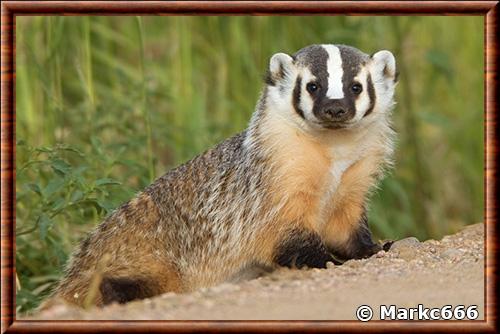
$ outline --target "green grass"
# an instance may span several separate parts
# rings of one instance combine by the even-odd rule
[[[16,105],[17,171],[16,270],[20,284],[17,294],[17,311],[30,311],[50,291],[71,251],[82,237],[108,213],[166,171],[246,127],[258,97],[269,58],[275,52],[293,52],[312,43],[341,43],[355,46],[368,53],[387,48],[395,53],[400,73],[394,117],[398,138],[395,169],[382,183],[370,204],[369,219],[376,236],[382,238],[401,238],[412,234],[420,238],[438,238],[468,224],[483,221],[483,17],[112,17],[16,17]]]

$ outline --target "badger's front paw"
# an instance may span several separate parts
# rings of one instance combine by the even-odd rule
[[[394,242],[393,240],[382,240],[384,241],[379,241],[379,242],[375,244],[371,247],[369,249],[364,255],[366,255],[363,257],[370,257],[376,254],[381,251],[385,251],[385,252],[389,251],[392,246]]]
[[[302,268],[306,266],[309,268],[326,268],[326,263],[334,260],[323,243],[319,235],[314,232],[297,229],[289,232],[283,240],[278,245],[275,251],[274,262],[279,265],[294,268]]]
[[[383,248],[384,247],[377,243],[373,243],[375,244],[367,245],[365,247],[361,248],[357,258],[368,258],[376,254],[383,249]]]

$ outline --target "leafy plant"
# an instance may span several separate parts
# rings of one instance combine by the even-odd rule
[[[114,167],[120,164],[120,152],[113,156],[105,153],[98,141],[93,140],[93,152],[86,154],[74,147],[62,144],[54,146],[32,147],[21,141],[17,143],[18,155],[25,157],[23,163],[17,167],[17,179],[29,179],[33,182],[18,183],[16,189],[17,207],[16,242],[17,240],[16,267],[20,285],[17,307],[19,311],[29,310],[44,296],[49,292],[53,282],[58,278],[72,248],[87,230],[109,213],[120,203],[133,195],[132,189],[122,184],[110,175]]]

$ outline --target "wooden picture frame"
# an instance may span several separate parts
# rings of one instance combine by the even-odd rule
[[[386,1],[321,1],[317,2],[301,1],[167,1],[6,1],[1,4],[2,23],[1,28],[2,43],[1,80],[1,249],[1,332],[13,333],[22,332],[83,332],[87,333],[106,332],[235,332],[239,331],[278,332],[301,331],[318,332],[339,331],[380,331],[391,332],[412,331],[427,332],[442,331],[496,332],[497,309],[496,290],[497,256],[496,176],[497,140],[495,135],[497,126],[498,30],[498,1],[422,1],[408,2]],[[314,15],[467,15],[484,16],[485,60],[485,180],[485,224],[486,228],[485,265],[485,321],[441,321],[437,322],[377,321],[362,323],[355,321],[142,321],[54,321],[15,320],[15,277],[14,273],[15,235],[15,99],[15,30],[16,16],[26,15],[112,15],[297,15],[301,14]]]

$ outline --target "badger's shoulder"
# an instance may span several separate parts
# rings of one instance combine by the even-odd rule
[[[243,131],[225,140],[181,165],[169,171],[157,179],[141,192],[159,208],[162,217],[176,217],[183,214],[186,218],[198,216],[204,209],[211,197],[222,196],[229,183],[234,183],[236,174],[241,174],[242,166],[248,158],[244,143],[246,131]]]

